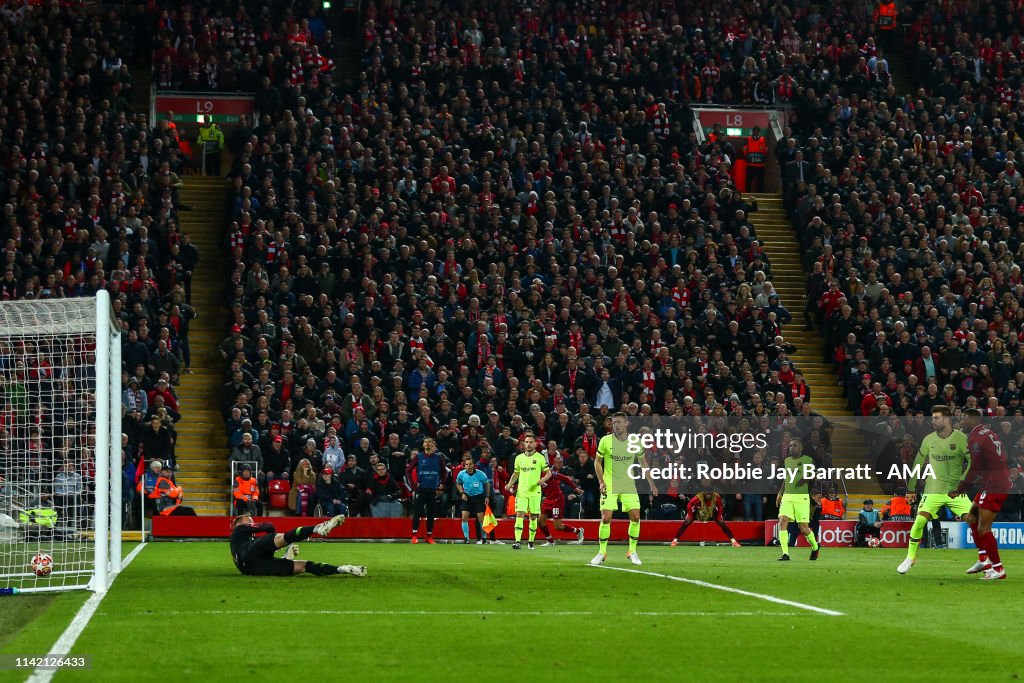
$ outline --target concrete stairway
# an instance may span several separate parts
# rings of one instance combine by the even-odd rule
[[[192,276],[192,304],[199,315],[190,328],[193,374],[183,374],[178,390],[182,419],[177,426],[176,456],[180,468],[176,477],[185,494],[184,504],[194,507],[200,515],[227,514],[230,489],[224,424],[220,411],[221,390],[223,383],[223,364],[216,348],[224,337],[226,316],[222,301],[224,284],[222,234],[225,224],[224,206],[227,186],[222,178],[187,176],[181,194],[181,202],[193,210],[179,212],[182,232],[189,234],[200,253],[200,262]]]
[[[806,276],[800,259],[800,247],[780,197],[775,195],[756,195],[758,210],[749,216],[769,258],[772,270],[771,282],[780,297],[781,302],[793,316],[794,320],[783,328],[784,338],[797,347],[797,352],[790,357],[801,371],[811,389],[812,406],[817,412],[830,417],[849,415],[846,402],[836,381],[836,374],[830,365],[823,361],[823,339],[817,331],[804,331],[803,316]]]
[[[131,69],[132,86],[132,92],[131,105],[134,112],[145,114],[148,121],[150,110],[150,94],[152,78],[151,69],[147,62],[146,66],[136,67]],[[153,122],[150,122],[151,127]]]
[[[885,52],[893,82],[897,95],[906,96],[913,94],[915,91],[913,79],[913,72],[911,62],[906,53],[906,50],[901,43],[898,49],[889,50]]]
[[[805,290],[806,276],[801,260],[801,248],[780,196],[769,194],[754,194],[758,204],[758,211],[751,213],[750,218],[768,256],[772,271],[771,281],[783,304],[795,319],[783,329],[785,339],[797,347],[797,352],[790,356],[810,387],[812,409],[830,419],[837,425],[833,434],[833,465],[837,467],[850,467],[870,461],[867,447],[855,428],[856,420],[848,408],[832,364],[824,361],[824,340],[818,330],[804,331],[803,311],[806,300]],[[874,479],[864,482],[845,482],[852,500],[859,502],[860,497],[867,496],[879,499],[884,495]]]

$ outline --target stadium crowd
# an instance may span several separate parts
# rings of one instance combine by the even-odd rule
[[[498,483],[522,433],[530,428],[582,487],[573,511],[594,514],[593,449],[616,409],[632,415],[751,415],[776,427],[791,415],[815,415],[784,334],[794,317],[772,292],[770,262],[756,239],[756,203],[738,194],[730,172],[738,150],[723,138],[697,142],[691,103],[786,105],[790,119],[777,148],[788,206],[804,243],[809,279],[806,323],[818,315],[853,412],[873,415],[925,413],[938,399],[961,407],[979,403],[995,416],[1017,412],[1021,385],[1018,210],[1019,172],[1015,167],[1019,41],[998,34],[1002,5],[974,17],[933,1],[906,4],[893,31],[881,31],[877,14],[863,3],[735,5],[702,2],[682,13],[674,3],[579,2],[547,4],[489,3],[485,9],[422,1],[367,5],[360,79],[353,91],[330,88],[334,39],[318,9],[305,6],[164,12],[154,67],[174,83],[208,80],[206,87],[254,87],[261,117],[234,132],[230,198],[229,335],[221,346],[227,373],[223,410],[233,459],[258,461],[264,485],[298,471],[311,492],[327,466],[355,513],[408,493],[410,455],[429,435],[455,470],[469,452]],[[921,91],[902,98],[891,81],[885,49],[910,53]],[[770,496],[751,508],[730,497],[729,517],[772,515]],[[377,460],[396,486],[376,487]],[[817,436],[823,458],[830,457],[826,425]],[[289,507],[305,509],[296,485]]]
[[[12,300],[91,296],[103,287],[111,291],[115,313],[123,328],[125,467],[127,496],[135,489],[136,453],[174,462],[174,421],[179,418],[174,386],[189,364],[188,325],[195,314],[188,302],[188,278],[199,256],[178,227],[178,191],[184,166],[173,127],[147,122],[147,112],[132,110],[132,80],[128,65],[136,58],[135,32],[118,12],[86,12],[76,3],[7,4],[0,12],[0,40],[4,45],[0,83],[0,188],[2,259],[0,300]],[[54,482],[54,497],[46,503],[88,500],[94,483],[94,458],[89,416],[94,414],[90,380],[81,370],[94,363],[91,349],[69,349],[28,341],[4,345],[2,356],[2,424],[0,428],[0,479],[21,480],[12,470],[28,467],[28,481]]]

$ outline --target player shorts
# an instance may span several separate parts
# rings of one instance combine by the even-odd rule
[[[467,500],[461,501],[461,511],[473,514],[482,514],[485,512],[486,502],[486,496],[483,494],[472,496],[467,496]]]
[[[413,499],[413,513],[415,516],[431,518],[436,517],[436,511],[437,499],[436,490],[431,487],[426,489],[420,489],[415,492]]]
[[[245,562],[242,566],[241,570],[243,574],[251,576],[274,576],[285,577],[294,575],[294,561],[280,558],[265,560],[258,560],[251,562]]]
[[[633,510],[637,510],[641,507],[638,494],[634,493],[625,493],[619,494],[609,493],[601,494],[600,505],[600,510],[604,511],[607,510],[614,511],[621,507],[622,512],[629,512]]]
[[[971,500],[965,495],[961,495],[953,498],[946,494],[924,494],[921,499],[918,509],[918,514],[926,512],[933,518],[937,518],[940,511],[943,507],[948,507],[955,517],[959,518],[969,512],[972,504]]]
[[[808,523],[810,514],[810,498],[809,494],[783,494],[778,514],[780,518],[784,516],[798,523]]]
[[[271,533],[258,538],[240,560],[239,569],[243,574],[251,576],[292,576],[294,572],[294,561],[274,557],[274,553],[277,549],[274,540],[276,534]]]
[[[541,513],[545,515],[547,518],[555,520],[562,519],[564,511],[564,501],[550,501],[546,499],[542,502],[541,509]]]
[[[541,495],[539,492],[532,495],[523,494],[515,496],[515,513],[539,514],[541,505]]]
[[[723,517],[717,508],[716,508],[707,519],[701,519],[697,516],[689,513],[687,513],[686,518],[692,521],[703,522],[716,522],[723,521]]]
[[[997,513],[1001,511],[1004,504],[1007,498],[1007,494],[991,493],[983,489],[976,494],[973,502],[981,509],[992,511]]]

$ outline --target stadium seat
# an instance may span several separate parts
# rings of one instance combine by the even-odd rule
[[[283,480],[274,480],[269,483],[269,507],[272,509],[286,509],[288,502],[288,495],[291,489],[291,485],[289,481]]]

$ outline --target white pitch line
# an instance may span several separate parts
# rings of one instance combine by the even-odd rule
[[[131,616],[179,616],[224,615],[232,616],[249,615],[294,615],[301,616],[320,615],[343,616],[583,616],[652,616],[683,617],[714,616],[804,616],[800,613],[789,612],[732,611],[728,612],[700,611],[635,611],[627,612],[561,611],[438,610],[221,610],[173,611],[159,610],[161,611],[127,613]]]
[[[784,599],[769,595],[744,590],[700,580],[653,572],[605,565],[589,565],[604,569],[651,576],[675,581],[759,599],[774,603],[793,607],[829,616],[844,616],[844,613],[794,601]]]
[[[70,653],[76,642],[96,612],[101,602],[111,587],[109,585],[107,591],[101,592],[94,592],[81,607],[71,622],[47,653],[48,657],[67,657]],[[27,683],[50,683],[58,669],[48,669],[36,668],[31,676],[27,679]],[[122,564],[122,573],[146,545],[146,543],[141,543],[131,551]]]

